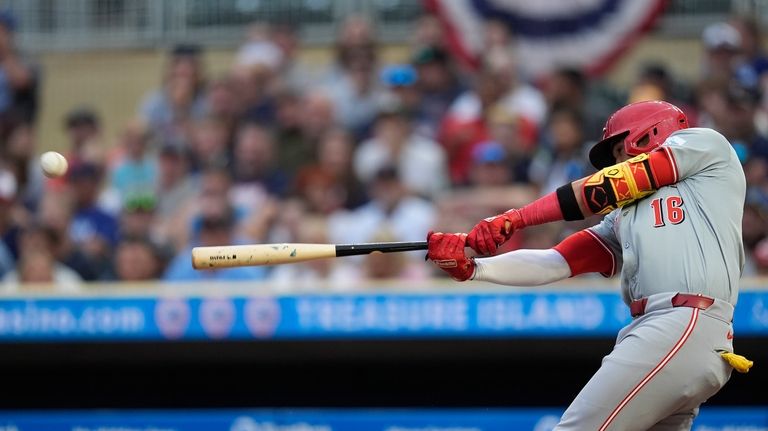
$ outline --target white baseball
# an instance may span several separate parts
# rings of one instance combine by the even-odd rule
[[[50,178],[55,178],[63,176],[66,172],[68,167],[68,163],[64,156],[57,152],[53,151],[49,151],[42,154],[40,158],[41,167],[45,175]]]

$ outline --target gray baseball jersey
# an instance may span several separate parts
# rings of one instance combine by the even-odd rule
[[[737,156],[729,142],[719,132],[704,128],[690,128],[673,133],[662,146],[672,152],[677,170],[678,183],[663,187],[653,194],[608,214],[601,223],[591,229],[610,247],[621,270],[621,288],[625,302],[664,292],[699,293],[724,300],[735,305],[737,300],[739,280],[744,263],[741,229],[746,186],[744,174]]]
[[[661,147],[673,157],[677,180],[676,184],[661,188],[653,194],[608,214],[600,224],[590,228],[611,250],[621,274],[622,295],[626,303],[648,297],[645,313],[620,332],[614,350],[604,358],[601,367],[568,408],[556,430],[689,430],[701,404],[720,389],[730,377],[731,367],[720,358],[719,351],[732,352],[732,319],[744,257],[741,235],[741,224],[746,187],[744,174],[734,150],[723,136],[711,129],[693,128],[673,133]],[[715,298],[714,304],[705,310],[684,307],[672,308],[671,299],[678,292],[701,294]]]

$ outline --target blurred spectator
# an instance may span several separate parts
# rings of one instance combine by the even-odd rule
[[[702,33],[702,40],[705,50],[704,61],[702,75],[704,79],[710,80],[721,83],[727,83],[733,78],[742,45],[742,40],[739,31],[730,24],[723,22],[708,25]]]
[[[117,280],[122,281],[150,281],[158,278],[162,271],[161,263],[162,259],[160,253],[150,241],[142,237],[125,237],[120,242],[115,251],[115,272]]]
[[[296,93],[289,91],[283,91],[277,95],[277,104],[275,138],[276,146],[276,165],[283,169],[289,177],[293,178],[298,170],[303,166],[314,161],[318,136],[310,136],[303,127],[306,120],[303,116],[302,98]]]
[[[205,93],[206,78],[202,60],[201,48],[196,45],[176,45],[170,52],[161,88],[147,95],[142,102],[140,109],[141,118],[147,123],[151,131],[164,138],[182,138],[187,135],[190,122],[204,117],[207,111]]]
[[[278,71],[283,62],[283,50],[271,40],[270,34],[270,30],[267,25],[260,23],[253,23],[248,28],[245,41],[236,54],[236,66],[248,69],[253,68],[266,68],[274,72]]]
[[[753,254],[755,266],[755,274],[759,276],[764,276],[768,275],[768,238],[759,242],[755,247],[753,251]]]
[[[424,14],[416,19],[412,36],[411,44],[417,51],[422,48],[428,47],[443,48],[446,40],[445,35],[445,30],[441,22],[439,17],[433,14]]]
[[[410,114],[398,100],[392,98],[381,105],[375,124],[372,138],[360,144],[354,156],[354,168],[359,179],[366,184],[384,167],[391,165],[396,166],[404,185],[412,192],[426,196],[432,196],[448,186],[446,157],[443,149],[435,142],[415,134],[411,123]]]
[[[263,127],[252,123],[245,123],[238,131],[235,144],[232,173],[234,182],[233,193],[234,201],[251,210],[257,207],[267,195],[279,197],[285,195],[289,182],[289,177],[275,161],[275,143],[269,131]]]
[[[228,169],[221,167],[209,167],[200,176],[196,195],[182,205],[178,214],[165,225],[171,242],[177,250],[200,241],[200,233],[203,219],[220,216],[223,212],[231,210],[236,226],[236,235],[241,236],[240,229],[252,214],[250,208],[236,202],[233,198],[233,182],[232,177]]]
[[[178,223],[184,208],[193,198],[198,190],[198,178],[190,174],[189,152],[183,143],[166,142],[161,146],[157,164],[158,174],[157,183],[154,188],[155,195],[162,198],[157,200],[156,215],[156,221],[159,226],[158,230],[166,236],[171,230],[170,226]]]
[[[409,65],[392,65],[382,69],[380,77],[381,83],[388,92],[381,98],[389,97],[398,100],[403,105],[404,109],[411,113],[412,120],[416,133],[428,137],[434,137],[436,124],[430,124],[429,120],[421,110],[421,106],[422,96],[417,85],[417,74],[414,68]]]
[[[146,192],[142,193],[134,193],[128,196],[124,201],[122,210],[119,221],[119,232],[121,238],[154,238],[154,231],[157,225],[154,222],[154,217],[157,204],[157,198],[150,192]]]
[[[762,94],[762,98],[761,103],[763,107],[768,107],[768,99],[765,94],[768,94],[768,56],[765,51],[763,44],[763,40],[759,24],[755,18],[748,16],[737,16],[732,18],[729,22],[738,32],[741,40],[740,49],[741,56],[736,71],[737,80],[743,85],[756,89]]]
[[[58,261],[75,271],[83,280],[92,281],[99,279],[104,275],[104,264],[98,258],[89,258],[71,238],[70,232],[74,210],[74,203],[69,193],[48,190],[43,197],[38,213],[38,222],[46,229],[50,229],[52,235],[55,239],[52,252]]]
[[[318,162],[303,168],[299,173],[295,181],[294,186],[296,193],[306,201],[309,207],[309,211],[321,214],[329,214],[341,208],[353,209],[364,203],[367,199],[365,189],[363,185],[354,174],[352,163],[352,156],[353,146],[351,137],[344,129],[339,128],[328,131],[322,138],[318,150]]]
[[[537,142],[533,141],[534,136],[526,136],[528,132],[520,131],[526,129],[530,124],[524,118],[510,113],[501,106],[493,107],[487,116],[488,130],[491,141],[496,142],[502,147],[505,154],[506,163],[511,172],[510,181],[517,183],[529,183],[529,168],[532,156],[536,149]]]
[[[728,95],[730,121],[730,127],[722,131],[738,151],[742,146],[746,153],[743,157],[749,159],[758,158],[768,162],[768,139],[757,130],[756,120],[759,110],[760,95],[756,90],[731,85]]]
[[[706,80],[698,83],[695,93],[696,104],[699,110],[698,115],[698,122],[697,126],[712,128],[721,132],[730,125],[729,115],[728,84],[724,84],[710,80]]]
[[[410,194],[407,188],[400,178],[397,169],[391,166],[383,166],[374,176],[369,184],[370,202],[352,211],[340,211],[332,215],[329,219],[329,235],[333,243],[357,243],[370,241],[376,233],[384,229],[388,229],[397,241],[413,241],[424,240],[425,234],[434,224],[436,216],[434,206],[428,201]],[[424,256],[417,253],[408,255],[420,259]]]
[[[758,247],[762,246],[768,236],[768,202],[762,202],[756,199],[752,199],[748,196],[745,207],[742,223],[742,229],[743,241],[746,253],[746,258],[745,267],[743,271],[743,276],[754,276],[760,273],[761,269],[768,269],[768,260],[761,260],[756,254]]]
[[[497,48],[486,53],[484,60],[483,73],[479,79],[486,79],[493,80],[493,86],[486,86],[482,83],[475,91],[465,92],[454,104],[451,108],[451,114],[468,119],[481,117],[488,107],[498,102],[511,113],[522,116],[535,124],[539,125],[545,120],[547,109],[545,99],[539,90],[521,80],[518,75],[516,59],[508,49]],[[491,95],[492,88],[495,93]]]
[[[104,157],[104,150],[100,142],[101,136],[101,123],[99,118],[95,111],[88,107],[83,106],[72,109],[65,117],[64,124],[68,140],[68,153],[64,155],[72,166],[82,162],[100,162]]]
[[[226,75],[214,81],[208,86],[206,94],[207,117],[213,118],[223,123],[229,135],[232,135],[243,109],[240,105],[235,82],[231,76]]]
[[[329,92],[333,100],[337,117],[340,123],[357,137],[362,137],[376,114],[377,108],[377,102],[382,93],[376,78],[377,46],[373,29],[369,20],[360,16],[351,16],[346,18],[342,24],[336,40],[336,64],[328,82]]]
[[[551,141],[544,145],[540,146],[540,150],[533,159],[530,170],[530,178],[540,186],[542,195],[555,191],[559,186],[586,176],[592,169],[588,164],[584,150],[586,145],[583,134],[583,121],[580,112],[563,108],[552,112],[550,120],[550,133],[548,137]]]
[[[191,146],[192,166],[193,172],[198,172],[209,166],[228,166],[231,160],[229,141],[230,136],[226,125],[223,121],[212,117],[206,117],[196,122],[191,126],[192,136]],[[177,139],[169,139],[173,141]]]
[[[483,36],[484,41],[483,46],[486,51],[504,50],[508,50],[512,49],[512,35],[508,24],[502,20],[491,18],[486,21],[483,29],[484,33]]]
[[[457,98],[465,89],[455,72],[448,53],[445,49],[430,45],[426,45],[415,52],[411,60],[416,72],[417,81],[415,90],[420,94],[417,111],[420,131],[425,130],[425,136],[436,137],[441,122],[445,114]],[[407,95],[403,99],[406,104],[410,106]]]
[[[555,71],[549,78],[544,87],[546,97],[550,112],[563,108],[579,112],[583,119],[585,139],[597,141],[601,138],[604,124],[607,118],[613,113],[620,103],[616,104],[606,100],[590,91],[590,84],[583,71],[568,67],[564,67]]]
[[[638,78],[634,85],[630,88],[627,102],[632,103],[651,100],[662,100],[667,101],[681,108],[685,113],[688,120],[689,124],[698,125],[698,114],[694,107],[689,104],[691,97],[690,88],[674,79],[667,66],[661,63],[651,62],[642,66]]]
[[[119,144],[122,151],[121,157],[111,171],[110,185],[118,194],[121,201],[134,194],[144,193],[148,190],[152,190],[157,181],[157,166],[155,158],[148,152],[148,131],[143,123],[135,121],[128,124],[124,129],[121,135]]]
[[[38,105],[39,72],[35,66],[28,60],[22,57],[17,48],[14,37],[17,24],[16,16],[6,8],[0,11],[0,135],[6,135],[18,122],[25,123],[34,123],[37,117]]]
[[[281,87],[286,88],[292,91],[300,91],[305,89],[310,84],[312,77],[310,74],[311,66],[299,61],[297,54],[301,43],[298,29],[295,23],[285,22],[280,23],[273,23],[270,30],[271,40],[281,50],[281,61],[278,67]]]
[[[508,164],[507,152],[501,144],[493,141],[487,141],[475,147],[473,153],[472,166],[470,172],[470,185],[473,187],[497,187],[506,185],[511,182],[512,172]]]
[[[20,251],[18,262],[15,270],[5,275],[3,282],[5,289],[12,290],[18,289],[20,284],[49,284],[59,290],[76,290],[82,280],[76,272],[61,263],[57,262],[52,251],[56,249],[57,237],[54,230],[37,225],[33,225],[24,229],[21,234],[19,247]]]
[[[190,264],[191,260],[191,247],[188,247],[174,258],[164,273],[163,279],[167,281],[233,281],[237,280],[248,281],[254,281],[264,279],[266,275],[265,267],[241,267],[217,270],[206,270],[202,271],[194,270]],[[231,207],[220,207],[211,210],[210,214],[205,214],[200,220],[199,240],[192,245],[198,246],[212,246],[229,245],[238,243],[235,233],[236,221],[234,211]]]
[[[35,211],[43,193],[44,185],[44,178],[36,151],[35,133],[31,124],[25,123],[18,123],[11,131],[5,142],[1,157],[3,158],[7,166],[12,170],[17,182],[17,193],[20,204],[29,211]]]
[[[118,225],[116,219],[97,204],[104,174],[102,166],[91,163],[82,163],[71,167],[68,175],[71,189],[73,194],[75,209],[69,233],[73,241],[85,254],[90,260],[102,268],[97,271],[100,273],[109,266],[112,248],[117,244],[118,236]]]
[[[17,188],[16,180],[13,174],[9,171],[5,169],[0,169],[0,276],[12,270],[15,261],[15,257],[18,253],[17,247],[17,243],[19,228],[15,223],[12,217],[12,208],[16,200]]]
[[[517,117],[518,138],[530,143],[535,141],[538,125],[543,121],[546,114],[546,105],[543,97],[537,89],[518,80],[515,59],[509,51],[497,50],[487,54],[479,74],[475,78],[473,89],[462,94],[453,104],[443,122],[440,133],[440,141],[447,149],[449,160],[451,176],[454,185],[466,184],[473,146],[490,139],[490,132],[487,121],[492,112],[500,109],[506,111],[506,115]]]
[[[21,256],[18,262],[17,269],[5,275],[3,279],[3,286],[6,292],[18,290],[22,285],[27,286],[44,285],[49,288],[59,291],[76,291],[81,280],[74,271],[70,270],[64,266],[56,263],[50,253],[42,250],[34,250]]]
[[[313,146],[327,131],[337,126],[336,114],[332,99],[328,92],[322,89],[313,89],[306,94],[301,101],[301,126],[302,138],[308,141],[309,145]]]
[[[232,75],[237,89],[238,103],[243,109],[241,120],[266,124],[271,124],[275,117],[275,107],[274,94],[280,67],[283,61],[283,55],[281,49],[270,40],[269,29],[264,25],[256,23],[249,27],[246,41],[238,50]]]

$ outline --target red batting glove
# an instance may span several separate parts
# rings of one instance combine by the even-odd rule
[[[457,234],[429,232],[427,237],[428,247],[428,252],[427,257],[433,261],[437,266],[446,272],[454,279],[458,281],[464,281],[469,279],[473,276],[475,269],[475,263],[473,259],[467,257],[464,252],[467,234]]]
[[[510,239],[515,230],[522,228],[524,224],[519,210],[515,209],[511,209],[505,213],[484,219],[474,226],[467,236],[467,245],[481,255],[490,255],[495,253],[498,247]]]

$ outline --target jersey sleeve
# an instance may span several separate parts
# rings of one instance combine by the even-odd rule
[[[606,277],[611,277],[620,270],[622,262],[622,256],[620,244],[614,230],[616,218],[620,212],[616,210],[605,216],[601,223],[572,235],[556,246],[555,249],[562,254],[571,268],[571,276],[592,272],[597,272]]]
[[[665,151],[671,161],[673,182],[677,182],[693,175],[704,172],[716,170],[720,167],[726,166],[730,158],[736,156],[728,140],[715,130],[704,128],[690,128],[673,133],[656,151]]]

